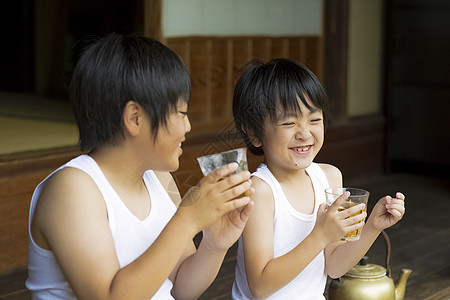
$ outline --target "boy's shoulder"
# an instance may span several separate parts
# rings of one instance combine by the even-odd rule
[[[337,167],[330,164],[322,163],[317,163],[318,166],[322,169],[326,176],[330,186],[342,186],[342,174],[340,170]]]
[[[263,179],[257,176],[253,176],[251,177],[252,183],[252,185],[255,189],[256,190],[263,192],[267,192],[271,190],[271,188],[269,184]]]
[[[252,186],[255,190],[254,197],[259,198],[263,197],[265,198],[269,196],[270,199],[272,199],[273,195],[272,187],[271,186],[268,182],[261,178],[257,176],[252,176],[251,178],[252,182]]]
[[[96,188],[95,182],[92,179],[86,172],[78,168],[68,166],[57,170],[46,179],[43,183],[43,190],[48,191],[58,190],[63,189],[70,188],[74,188],[76,189],[82,187],[86,189],[91,188]]]
[[[340,170],[335,166],[330,164],[324,163],[316,163],[325,173],[329,172],[334,173],[341,174]]]
[[[252,211],[258,213],[253,213],[253,215],[257,215],[261,216],[263,212],[265,215],[266,213],[270,215],[272,220],[274,212],[274,196],[272,188],[266,181],[261,178],[256,176],[251,177],[252,182],[252,186],[255,190],[251,198],[256,203]]]

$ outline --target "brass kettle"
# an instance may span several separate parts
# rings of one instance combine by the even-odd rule
[[[391,276],[389,264],[390,256],[390,242],[386,233],[382,230],[382,235],[385,239],[387,252],[386,255],[386,268],[378,265],[367,263],[367,256],[363,257],[359,263],[343,276],[337,279],[331,281],[328,293],[328,300],[358,300],[362,299],[367,300],[403,300],[405,294],[406,282],[412,270],[408,269],[403,269],[396,286]]]

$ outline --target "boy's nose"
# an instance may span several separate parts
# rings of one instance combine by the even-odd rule
[[[186,115],[185,122],[185,128],[187,133],[191,131],[191,125],[188,117]]]
[[[306,139],[310,137],[311,137],[311,133],[309,129],[305,126],[306,127],[301,126],[300,128],[300,125],[297,129],[295,136],[296,139]]]

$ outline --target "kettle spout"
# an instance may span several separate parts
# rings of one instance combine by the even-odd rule
[[[403,300],[404,298],[406,286],[406,283],[409,276],[412,271],[413,270],[407,269],[402,269],[402,272],[398,280],[397,284],[395,288],[395,299],[398,300]]]

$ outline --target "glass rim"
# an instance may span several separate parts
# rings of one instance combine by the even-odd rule
[[[197,159],[201,159],[218,155],[222,155],[228,153],[238,151],[242,151],[247,150],[247,147],[240,147],[242,148],[237,148],[221,152],[205,155],[198,157],[197,158]]]
[[[366,190],[361,188],[345,187],[331,187],[325,189],[325,193],[328,194],[335,196],[339,196],[343,194],[344,192],[349,191],[350,191],[350,195],[349,198],[357,196],[363,196],[370,195],[370,192]],[[355,194],[351,193],[351,190],[359,192],[360,193]]]

